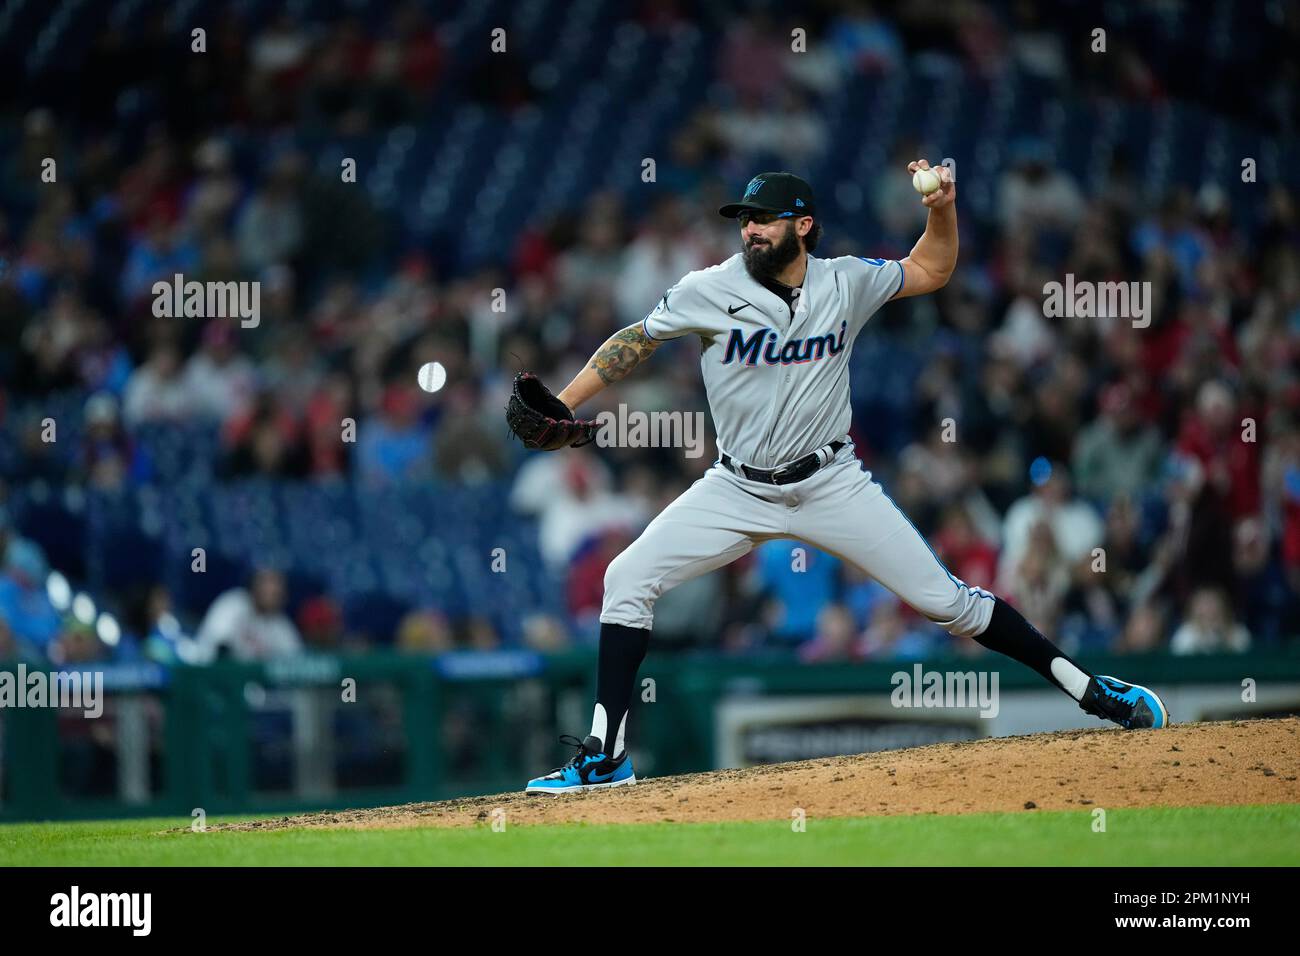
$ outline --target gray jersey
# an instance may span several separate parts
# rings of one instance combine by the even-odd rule
[[[807,274],[792,317],[786,302],[748,274],[740,253],[715,266],[689,273],[673,286],[643,321],[643,329],[652,339],[667,340],[695,332],[702,340],[701,371],[716,430],[718,450],[755,467],[771,468],[793,461],[847,434],[851,423],[849,359],[855,338],[870,317],[902,287],[903,269],[898,261],[847,256],[828,260],[807,256]]]

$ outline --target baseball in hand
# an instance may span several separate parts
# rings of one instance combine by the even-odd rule
[[[918,169],[913,176],[912,182],[916,191],[924,195],[928,195],[939,189],[941,185],[941,180],[937,172],[932,169]]]

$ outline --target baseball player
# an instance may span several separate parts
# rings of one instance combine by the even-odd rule
[[[684,276],[642,321],[616,332],[557,397],[529,372],[519,374],[506,414],[512,428],[530,448],[552,449],[590,442],[596,422],[576,419],[572,410],[629,374],[669,340],[694,335],[701,345],[700,365],[717,436],[719,459],[608,566],[604,580],[595,707],[591,729],[585,739],[561,738],[577,751],[563,767],[528,782],[527,792],[558,794],[636,782],[627,747],[627,718],[638,669],[646,655],[656,599],[676,585],[731,563],[764,540],[797,539],[857,566],[930,621],[1030,666],[1093,715],[1129,728],[1160,728],[1168,722],[1167,709],[1148,688],[1089,672],[1056,647],[1001,597],[955,578],[857,456],[850,437],[849,357],[856,338],[872,315],[890,300],[933,292],[946,284],[956,265],[959,246],[954,185],[949,168],[939,166],[940,187],[919,200],[929,209],[926,230],[905,259],[815,258],[822,233],[810,184],[788,172],[761,173],[749,182],[740,201],[722,206],[719,214],[738,221],[742,251],[723,262]],[[909,174],[931,166],[924,159],[909,164]]]

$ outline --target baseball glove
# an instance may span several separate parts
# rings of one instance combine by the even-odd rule
[[[526,447],[541,450],[554,450],[565,447],[580,447],[594,440],[598,425],[594,420],[577,420],[570,409],[560,400],[532,372],[520,372],[515,377],[511,396],[506,409],[506,418],[512,432],[520,438]]]

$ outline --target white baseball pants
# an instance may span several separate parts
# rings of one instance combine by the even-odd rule
[[[995,603],[992,592],[965,584],[949,572],[913,525],[858,460],[851,441],[828,464],[804,480],[779,486],[752,481],[734,474],[718,462],[660,514],[606,569],[601,622],[652,629],[654,605],[659,596],[681,583],[731,563],[762,542],[779,538],[801,541],[857,566],[925,617],[957,636],[974,636],[986,630]]]

